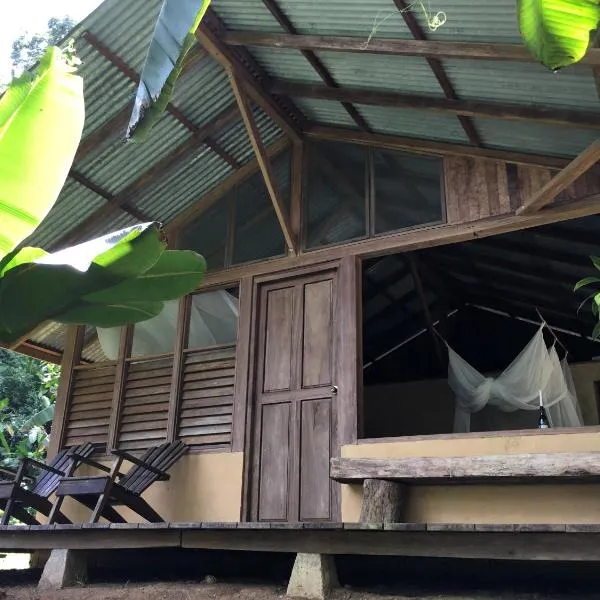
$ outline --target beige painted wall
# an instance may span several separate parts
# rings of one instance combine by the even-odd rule
[[[240,520],[242,491],[243,453],[206,453],[183,456],[170,471],[170,481],[154,483],[143,496],[156,511],[167,521],[192,522],[235,522]],[[63,505],[65,514],[74,522],[87,522],[91,512],[73,499],[67,499]],[[121,507],[116,508],[129,522],[140,522],[144,519]],[[84,466],[79,469],[77,474],[96,475],[100,473],[92,467]],[[123,471],[130,465],[124,464]]]
[[[410,435],[428,435],[452,432],[454,413],[454,396],[445,379],[439,379],[365,387],[364,392],[364,437],[392,437]],[[598,416],[594,381],[600,380],[600,361],[570,365],[585,425],[598,425]],[[537,420],[537,412],[518,411],[511,413],[503,413],[491,406],[471,416],[471,431],[491,431],[535,428]]]
[[[477,523],[600,523],[600,485],[584,484],[541,485],[505,485],[412,486],[409,491],[407,520],[414,522]],[[482,437],[472,434],[457,438],[405,440],[392,442],[361,444],[342,447],[342,456],[368,458],[434,456],[470,456],[526,453],[600,451],[600,432],[562,433],[549,432],[544,434]],[[356,523],[359,519],[362,500],[361,486],[342,485],[342,520]]]

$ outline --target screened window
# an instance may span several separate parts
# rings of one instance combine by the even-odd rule
[[[342,242],[362,237],[366,234],[365,203],[367,163],[367,152],[363,147],[331,142],[311,143],[308,147],[308,171],[305,183],[305,200],[306,248],[312,248]]]
[[[182,236],[182,247],[195,250],[206,258],[209,270],[221,269],[232,265],[284,255],[286,251],[285,241],[261,172],[258,171],[229,191],[185,229]],[[277,187],[283,203],[289,215],[291,170],[291,152],[287,149],[271,161]]]
[[[238,313],[238,287],[229,289],[213,290],[195,294],[191,297],[189,318],[188,337],[186,347],[198,349],[216,345],[235,343],[237,339]]]
[[[304,184],[304,212],[303,216],[305,248],[310,249],[378,235],[394,231],[441,222],[445,219],[441,185],[442,165],[441,158],[411,155],[401,152],[366,148],[354,144],[318,141],[308,144],[308,167]]]
[[[372,151],[374,179],[374,219],[373,228],[375,234],[443,221],[441,185],[442,163],[441,158],[410,155],[393,151],[376,150]]]

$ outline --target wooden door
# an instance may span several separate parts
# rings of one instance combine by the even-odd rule
[[[252,448],[251,518],[260,521],[326,521],[338,518],[338,489],[329,479],[329,458],[338,446],[337,433],[337,347],[339,321],[337,317],[338,273],[335,268],[315,274],[261,285],[258,290],[258,329]]]

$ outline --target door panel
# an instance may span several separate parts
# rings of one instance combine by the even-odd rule
[[[330,520],[338,514],[337,496],[329,477],[329,464],[332,448],[336,448],[335,398],[337,323],[336,313],[337,269],[328,270],[259,286],[257,293],[259,316],[257,327],[256,391],[253,403],[255,417],[253,434],[251,486],[251,518],[277,521]]]
[[[319,485],[318,482],[329,482],[329,463],[331,444],[331,398],[303,401],[301,405],[301,440],[300,459],[301,463],[300,474],[300,520],[328,520],[332,519],[331,508],[331,485]]]
[[[331,369],[332,365],[333,303],[333,280],[326,280],[313,283],[307,283],[304,287],[304,328],[302,366],[302,387],[310,387],[320,385],[332,385]]]
[[[265,392],[290,389],[292,381],[292,342],[295,288],[287,287],[283,289],[272,290],[267,293],[266,304],[266,312],[264,364],[264,383],[263,388]]]
[[[258,520],[288,521],[288,497],[290,450],[290,403],[283,404],[270,404],[262,407],[261,424],[263,439],[261,444],[260,461],[259,507]]]

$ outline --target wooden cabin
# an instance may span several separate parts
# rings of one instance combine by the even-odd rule
[[[101,461],[113,447],[137,453],[165,440],[184,440],[190,451],[173,467],[171,480],[151,486],[146,499],[169,523],[219,523],[231,541],[234,524],[282,528],[279,548],[302,550],[285,526],[339,527],[360,523],[364,496],[374,491],[363,480],[386,480],[384,465],[391,468],[389,496],[402,495],[402,523],[459,531],[511,531],[517,526],[555,533],[600,524],[600,488],[594,468],[585,470],[600,447],[600,348],[591,337],[595,319],[572,285],[594,271],[588,256],[598,253],[600,236],[599,101],[597,87],[600,50],[592,49],[581,64],[552,75],[534,61],[520,41],[514,3],[492,0],[472,4],[444,1],[447,23],[431,32],[419,11],[402,9],[404,2],[304,2],[297,0],[213,0],[167,111],[145,145],[121,142],[132,98],[160,1],[104,2],[76,31],[86,91],[87,117],[83,141],[59,202],[30,242],[52,250],[142,221],[163,221],[172,247],[193,249],[206,256],[210,272],[195,294],[167,304],[158,318],[118,331],[47,324],[29,334],[16,350],[61,362],[62,374],[50,452],[89,441],[101,446]],[[549,326],[545,335],[569,360],[581,413],[581,426],[537,429],[537,412],[500,413],[491,407],[474,416],[468,433],[453,432],[454,396],[448,385],[446,342],[483,373],[501,372],[520,352],[543,319]],[[462,459],[479,482],[412,474],[413,485],[397,487],[399,459]],[[595,551],[578,544],[548,543],[537,557],[576,547],[579,558]],[[453,542],[444,550],[430,543],[430,552],[469,552],[474,543]],[[89,513],[73,504],[64,508],[73,519],[85,523]],[[519,461],[525,456],[536,471],[525,477]],[[510,473],[503,479],[493,476],[500,463]],[[211,537],[206,547],[222,544]]]

